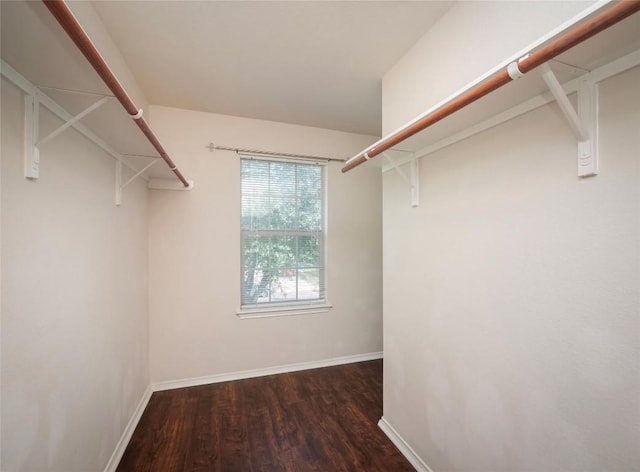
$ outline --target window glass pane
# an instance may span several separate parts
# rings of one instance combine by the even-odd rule
[[[318,166],[310,166],[306,165],[298,168],[297,194],[298,198],[299,213],[298,218],[298,229],[320,230],[322,223],[322,183],[321,168]]]
[[[296,293],[296,269],[283,269],[278,271],[276,279],[273,281],[271,289],[271,302],[284,302],[297,300]]]
[[[257,229],[266,228],[268,223],[270,214],[269,167],[269,162],[259,161],[241,160],[241,183],[242,193],[241,197],[242,229]]]
[[[261,304],[316,300],[324,300],[323,235],[323,166],[256,159],[241,159],[242,301],[243,306]]]
[[[286,198],[279,196],[272,196],[272,202],[273,202],[269,218],[268,229],[277,230],[291,230],[295,229],[296,221],[296,203],[294,198]]]
[[[269,237],[252,235],[248,235],[243,238],[243,268],[266,268],[270,267],[271,253],[271,246],[269,241]]]
[[[245,305],[250,304],[269,302],[269,297],[270,283],[268,277],[266,279],[262,270],[258,269],[245,269],[243,275],[243,287],[241,304]]]
[[[242,304],[249,304],[263,302],[269,288],[273,274],[270,269],[271,265],[271,247],[269,237],[250,235],[243,238],[242,260],[243,266]]]
[[[298,298],[301,300],[311,300],[320,298],[320,269],[303,269],[298,271]]]
[[[271,268],[292,269],[296,268],[296,238],[292,236],[273,236],[270,243],[271,247]]]
[[[294,165],[276,162],[271,162],[270,177],[271,184],[270,191],[271,201],[269,229],[294,229],[296,216],[295,183],[295,178],[296,170]]]
[[[320,267],[320,250],[319,239],[317,235],[313,235],[309,236],[298,236],[298,263],[297,267],[300,268],[311,267],[316,268]]]

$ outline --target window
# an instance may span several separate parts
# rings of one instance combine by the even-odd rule
[[[269,312],[297,309],[302,305],[325,305],[324,228],[324,165],[320,163],[306,163],[250,158],[241,158],[241,250],[242,254],[241,313],[254,310]]]

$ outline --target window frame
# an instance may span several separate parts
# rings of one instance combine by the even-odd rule
[[[239,283],[240,307],[237,312],[238,317],[242,319],[249,319],[322,313],[328,312],[332,307],[328,300],[327,252],[328,192],[328,161],[309,159],[298,159],[282,156],[265,156],[257,154],[239,153],[240,159],[240,172],[242,172],[242,160],[250,160],[321,166],[321,184],[322,188],[321,203],[321,246],[319,250],[321,267],[319,271],[322,278],[320,282],[324,287],[324,298],[309,300],[299,300],[279,302],[267,302],[243,305],[242,302],[244,286],[244,242],[247,235],[242,227],[242,176],[240,176],[240,206],[239,210],[240,216],[240,272]],[[316,235],[318,231],[289,230],[289,232]],[[286,233],[288,230],[272,230]],[[269,230],[258,230],[257,232]]]

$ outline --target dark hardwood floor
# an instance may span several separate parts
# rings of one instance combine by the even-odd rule
[[[370,361],[339,366],[159,392],[153,394],[118,467],[118,472],[133,471],[189,471],[193,472],[216,471],[242,472],[247,471],[290,471],[294,472],[317,471],[414,471],[412,467],[376,425],[382,414],[382,361]]]

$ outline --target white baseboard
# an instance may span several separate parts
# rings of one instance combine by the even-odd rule
[[[153,390],[150,384],[145,391],[141,399],[115,448],[103,472],[115,472],[118,465],[132,436],[145,409],[151,397]]]
[[[429,467],[416,453],[383,416],[378,423],[379,428],[381,429],[405,457],[418,472],[433,472]]]
[[[159,391],[217,383],[271,375],[312,369],[373,360],[383,358],[383,352],[369,353],[335,358],[324,360],[307,362],[257,369],[192,378],[170,381],[159,382],[152,385],[153,392]]]

